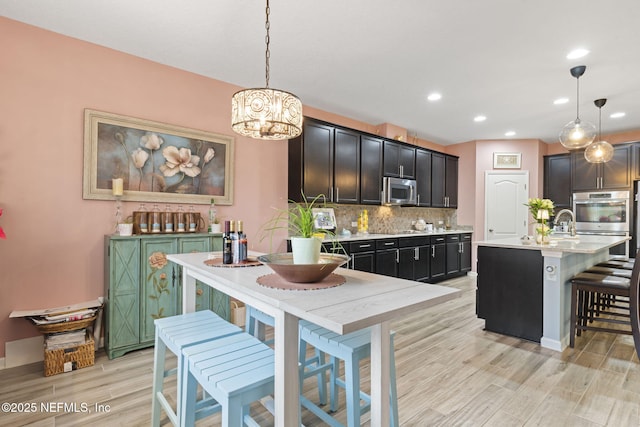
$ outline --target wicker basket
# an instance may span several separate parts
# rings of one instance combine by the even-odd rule
[[[45,350],[44,363],[44,375],[49,376],[94,365],[95,355],[94,341],[92,335],[87,335],[85,343],[74,347],[49,350]]]
[[[49,324],[35,324],[36,328],[43,334],[48,334],[61,332],[65,332],[83,329],[93,325],[93,323],[96,319],[97,316],[92,316],[92,317],[75,321],[62,322]]]

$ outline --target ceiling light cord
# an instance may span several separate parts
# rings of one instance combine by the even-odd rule
[[[269,0],[267,0],[266,3],[266,10],[265,8],[266,16],[265,26],[266,32],[265,41],[266,45],[265,58],[265,76],[266,82],[265,87],[269,89],[270,71],[270,51],[269,47],[270,43],[270,23],[269,19],[270,11]]]

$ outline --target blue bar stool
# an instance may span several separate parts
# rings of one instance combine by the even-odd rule
[[[335,412],[338,408],[338,387],[345,388],[347,408],[347,423],[348,427],[359,426],[362,413],[369,411],[371,401],[370,396],[360,390],[360,383],[359,366],[360,360],[370,357],[371,345],[370,328],[342,335],[333,332],[307,321],[300,320],[300,344],[301,348],[309,344],[321,351],[331,356],[331,362],[333,366],[330,377],[330,391],[331,401],[330,410]],[[390,423],[391,427],[397,427],[399,422],[394,349],[394,334],[392,331],[391,335],[390,372]],[[335,427],[342,427],[340,423],[305,398],[301,397],[302,405],[318,416],[329,425]],[[338,377],[339,359],[343,360],[345,376],[344,380]],[[365,401],[362,406],[360,400]]]
[[[255,337],[243,332],[216,340],[183,348],[187,366],[184,372],[185,393],[182,394],[182,405],[185,417],[182,426],[192,427],[196,418],[196,393],[198,384],[220,405],[222,413],[222,426],[228,427],[258,426],[257,422],[251,417],[249,411],[251,403],[274,393],[274,351]]]
[[[215,314],[211,311],[205,310],[155,320],[154,379],[153,377],[152,421],[151,426],[160,426],[161,409],[163,409],[174,426],[180,426],[182,417],[184,416],[181,405],[182,396],[184,392],[182,382],[185,363],[182,351],[187,347],[205,342],[213,341],[226,336],[242,333],[241,328],[231,324]],[[176,408],[175,412],[163,392],[164,378],[177,373],[177,389]],[[167,348],[177,356],[177,369],[165,370],[165,361]],[[209,413],[203,410],[202,417],[219,410],[210,399],[202,399],[197,405],[200,410],[211,404]]]

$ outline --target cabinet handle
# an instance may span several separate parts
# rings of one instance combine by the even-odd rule
[[[415,248],[414,249],[414,260],[419,261],[419,248],[417,247]]]
[[[385,242],[384,244],[385,246],[389,246],[394,245],[394,242]]]
[[[420,205],[420,194],[417,194],[417,205]]]
[[[459,243],[459,253],[463,253],[463,250],[462,243]]]
[[[400,164],[399,169],[400,178],[403,178],[404,174],[403,173],[403,165],[401,165]]]
[[[396,263],[399,263],[399,251],[400,250],[396,249]]]
[[[332,203],[334,201],[333,198],[333,188],[332,186],[329,190],[329,195],[330,193],[329,199]]]
[[[363,244],[358,246],[360,247],[358,248],[367,248],[371,247],[371,244]]]
[[[339,187],[336,187],[336,200],[334,201],[339,202]]]
[[[435,258],[435,246],[432,246],[431,249],[432,254],[431,252],[432,259],[433,258]]]

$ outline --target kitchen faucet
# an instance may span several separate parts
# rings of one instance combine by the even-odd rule
[[[554,224],[555,225],[559,224],[558,223],[559,218],[564,214],[569,214],[571,218],[570,222],[569,223],[569,230],[570,234],[572,237],[576,236],[575,218],[575,214],[569,209],[562,209],[555,215]]]

